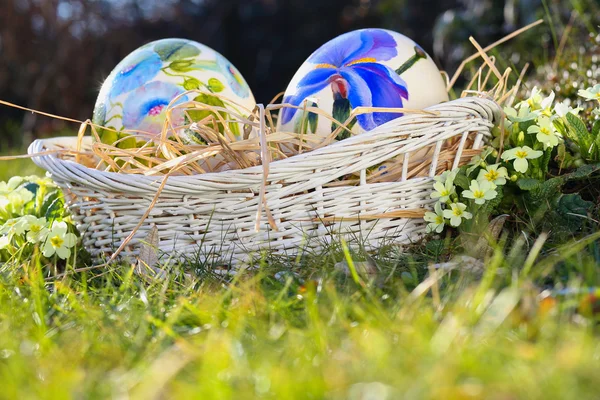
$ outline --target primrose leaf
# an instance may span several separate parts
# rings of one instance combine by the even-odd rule
[[[569,112],[566,117],[572,130],[576,133],[577,138],[576,140],[579,147],[581,153],[584,158],[589,158],[589,150],[592,143],[592,137],[585,126],[581,119]]]
[[[461,174],[457,174],[454,180],[454,184],[459,187],[465,190],[469,189],[470,183],[470,181],[465,175]]]
[[[540,187],[541,183],[539,180],[532,178],[520,178],[517,182],[517,186],[522,190],[526,191],[530,191],[536,189]]]

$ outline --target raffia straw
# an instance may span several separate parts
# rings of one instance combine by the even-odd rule
[[[266,138],[265,113],[265,109],[263,105],[258,105],[259,111],[260,130],[259,130],[261,149],[260,153],[263,169],[262,182],[259,194],[259,198],[256,217],[255,228],[256,233],[260,231],[260,224],[262,212],[262,208],[264,207],[267,215],[268,221],[272,229],[277,231],[278,229],[272,216],[266,200],[266,188],[269,171],[269,165],[270,159],[268,150],[268,146]]]
[[[48,150],[41,152],[33,154],[14,155],[8,156],[0,156],[0,161],[10,161],[18,159],[26,159],[40,156],[58,154],[67,154],[76,156],[87,155],[93,154],[89,152],[79,152],[75,150],[59,149],[54,150]]]
[[[498,79],[500,80],[502,79],[502,75],[498,70],[495,65],[490,58],[476,40],[471,36],[470,35],[469,40],[478,51],[480,56],[482,57],[485,62],[492,70]]]
[[[427,210],[423,209],[407,209],[405,210],[398,210],[384,213],[367,215],[359,215],[355,217],[321,217],[313,218],[309,220],[305,219],[299,219],[294,221],[302,222],[306,221],[317,222],[319,221],[324,222],[340,222],[347,221],[370,220],[382,219],[399,218],[411,218],[413,219],[422,218]]]
[[[494,48],[499,45],[509,40],[534,27],[544,22],[543,18],[536,21],[521,28],[517,30],[497,41],[483,48],[483,52],[486,53]],[[476,59],[481,55],[479,51],[475,53],[463,60],[454,74],[447,87],[447,91],[451,90],[458,79],[464,68],[468,63]]]

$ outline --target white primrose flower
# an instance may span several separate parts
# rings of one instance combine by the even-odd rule
[[[492,182],[486,181],[480,181],[472,180],[469,189],[462,192],[462,196],[467,198],[474,199],[476,204],[480,205],[484,204],[486,200],[492,200],[497,196],[496,187]]]
[[[424,216],[424,220],[429,223],[427,226],[427,233],[434,232],[441,233],[445,225],[445,220],[443,215],[443,211],[441,208],[441,203],[436,202],[434,206],[434,212],[426,212]]]
[[[578,115],[582,110],[580,107],[574,108],[568,105],[567,105],[565,101],[557,103],[554,107],[554,112],[557,116],[565,118],[568,113],[570,113],[576,115]]]
[[[541,115],[538,119],[537,125],[531,125],[527,130],[528,133],[536,133],[536,139],[544,145],[544,149],[551,148],[555,147],[559,143],[560,133],[556,131],[555,127],[550,118]]]
[[[434,180],[445,184],[448,181],[453,182],[455,178],[458,171],[458,169],[448,171],[444,171],[441,175],[437,176],[434,177]]]
[[[523,173],[527,172],[528,166],[528,159],[535,159],[540,157],[543,155],[543,151],[534,150],[527,146],[517,147],[504,151],[502,155],[502,159],[506,161],[515,160],[513,164],[516,171]]]
[[[25,233],[26,229],[26,220],[22,217],[8,219],[0,229],[0,235],[10,235],[14,234],[21,235]]]
[[[11,240],[11,236],[7,235],[3,235],[1,236],[0,237],[0,250],[3,249],[4,249],[9,246]]]
[[[600,101],[600,84],[597,84],[592,87],[588,88],[584,90],[583,89],[578,91],[578,96],[582,97],[589,100],[595,100]]]
[[[19,176],[14,176],[10,178],[8,182],[0,182],[0,193],[3,194],[7,194],[11,192],[15,189],[23,182],[23,178]]]
[[[520,103],[521,107],[525,104],[532,110],[539,110],[543,113],[547,115],[551,114],[550,108],[553,102],[556,94],[552,91],[549,96],[543,97],[543,92],[536,87],[534,87],[530,96],[525,102]]]
[[[68,233],[66,222],[54,222],[48,234],[41,253],[46,257],[50,257],[55,254],[62,259],[67,259],[71,253],[70,248],[76,245],[77,239],[76,235],[72,233]]]
[[[45,217],[39,218],[32,215],[28,215],[22,218],[26,219],[25,224],[25,230],[28,231],[26,235],[27,241],[31,243],[37,243],[45,241],[49,231],[46,225],[47,221]]]
[[[480,170],[476,180],[481,181],[485,181],[493,183],[495,185],[502,185],[506,184],[506,179],[508,176],[508,170],[504,167],[500,167],[500,163],[486,166],[485,170]]]
[[[438,198],[440,202],[444,203],[448,201],[451,195],[455,193],[455,187],[453,184],[453,177],[452,180],[448,179],[446,180],[445,184],[439,181],[434,183],[433,187],[435,191],[431,193],[430,197],[434,199]]]
[[[19,209],[23,207],[27,203],[32,200],[34,196],[32,192],[24,188],[20,188],[12,191],[6,195],[6,198],[11,205],[12,205],[14,209]]]
[[[522,105],[518,111],[511,107],[504,107],[504,111],[507,117],[510,122],[524,122],[536,119],[540,113],[539,111],[531,111],[528,105]]]
[[[462,203],[453,203],[450,205],[451,209],[447,209],[443,211],[444,218],[450,219],[450,224],[455,227],[459,226],[461,223],[463,218],[466,219],[472,219],[472,214],[466,211],[466,205]]]

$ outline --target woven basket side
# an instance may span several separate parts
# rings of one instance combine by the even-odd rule
[[[423,210],[431,205],[431,180],[434,175],[467,162],[491,136],[491,130],[501,111],[494,102],[484,99],[462,99],[429,108],[437,114],[406,115],[370,131],[313,151],[271,163],[264,194],[265,207],[259,207],[263,169],[258,167],[192,176],[170,176],[167,181],[157,203],[122,255],[135,257],[140,242],[154,225],[158,230],[161,251],[186,257],[200,252],[203,259],[218,258],[240,262],[266,248],[276,253],[293,254],[298,248],[317,249],[342,234],[350,242],[376,246],[386,241],[405,243],[418,239],[424,232]],[[33,157],[36,163],[50,172],[55,182],[63,188],[74,218],[83,234],[84,246],[96,256],[110,255],[133,230],[149,207],[163,178],[105,172],[88,168],[71,160],[51,155]],[[75,148],[75,137],[35,141],[29,149],[33,153],[59,148]],[[396,168],[381,172],[378,168],[391,162]],[[277,230],[269,225],[269,211]],[[260,222],[256,231],[257,213],[260,209]]]

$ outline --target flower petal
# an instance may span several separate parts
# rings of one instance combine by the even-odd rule
[[[528,163],[526,159],[522,158],[517,158],[516,160],[515,158],[514,164],[513,164],[516,171],[523,173],[525,173],[526,172],[528,167]]]
[[[351,53],[344,59],[343,64],[346,64],[353,61],[364,58],[373,58],[379,61],[386,61],[394,58],[397,54],[397,43],[390,33],[382,29],[366,29],[358,31],[362,45],[357,49]]]
[[[329,85],[329,78],[336,73],[336,69],[332,68],[316,68],[304,76],[297,85],[297,90],[295,94],[284,98],[282,103],[288,103],[295,106],[299,106],[306,98],[318,92]],[[296,113],[297,109],[287,107],[283,109],[281,114],[282,124],[288,123]]]
[[[56,249],[56,253],[60,259],[67,259],[70,255],[71,253],[69,249],[63,246]]]
[[[390,68],[384,65],[375,63],[360,63],[349,67],[342,68],[339,73],[348,82],[349,90],[348,97],[350,101],[352,108],[363,106],[399,108],[403,107],[403,98],[408,100],[408,93],[405,81]],[[370,130],[384,123],[402,116],[402,113],[373,112],[373,113],[359,115],[357,119],[362,128],[366,130]]]
[[[129,95],[124,102],[123,113],[123,125],[125,129],[135,129],[153,133],[160,133],[166,118],[166,108],[174,98],[183,93],[183,89],[173,84],[159,81],[154,81],[142,86],[138,88]],[[182,109],[172,113],[174,125],[181,125],[184,120],[184,113]],[[182,96],[175,104],[178,104],[187,100],[186,96]]]
[[[55,249],[52,245],[50,241],[51,240],[47,240],[44,245],[42,251],[43,256],[48,258],[55,254]]]
[[[364,29],[346,33],[335,38],[326,43],[322,46],[309,57],[308,61],[317,64],[329,64],[339,67],[352,61],[368,57],[384,61],[394,58],[397,54],[397,44],[394,38],[388,31],[381,29]]]
[[[163,64],[158,54],[150,50],[144,50],[139,52],[135,52],[130,56],[126,57],[116,68],[115,75],[109,90],[109,98],[113,99],[121,94],[129,92],[141,86],[158,74]]]

